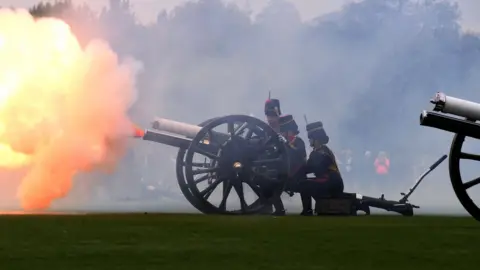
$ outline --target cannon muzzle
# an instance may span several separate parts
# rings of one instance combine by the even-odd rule
[[[144,137],[145,133],[145,131],[139,127],[135,125],[133,127],[133,137],[137,138],[141,138]]]
[[[144,130],[137,126],[133,125],[133,137],[162,144],[184,149],[188,148],[194,137],[201,131],[202,127],[185,123],[162,118],[157,118],[152,123],[152,128],[158,131],[148,130]],[[211,132],[214,134],[216,141],[227,141],[230,135],[218,132]],[[207,146],[209,143],[207,139],[201,141],[203,147],[212,148]]]

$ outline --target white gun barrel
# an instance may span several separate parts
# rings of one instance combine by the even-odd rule
[[[471,120],[480,120],[480,104],[470,101],[448,96],[441,92],[437,92],[434,98],[429,102],[435,104],[434,111],[439,111],[445,113],[452,114],[457,116],[464,117]]]
[[[201,131],[202,127],[200,126],[190,124],[176,121],[163,118],[156,118],[152,124],[152,128],[161,131],[171,133],[182,136],[184,136],[187,138],[192,139]],[[224,141],[229,139],[230,135],[219,132],[214,131],[211,133],[215,135],[216,140]]]
[[[202,128],[202,127],[172,120],[167,119],[163,118],[156,118],[153,122],[151,127],[157,130],[167,132],[184,136],[188,138],[194,138]]]
[[[478,139],[480,139],[480,124],[475,121],[480,120],[480,104],[466,100],[448,96],[441,92],[437,92],[435,97],[430,102],[436,105],[435,106],[432,112],[423,111],[420,116],[420,125],[431,127],[458,134],[461,133],[466,136]],[[466,118],[464,119],[458,117],[460,117]]]

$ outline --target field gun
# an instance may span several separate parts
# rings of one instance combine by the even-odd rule
[[[142,138],[151,141],[178,148],[176,167],[177,180],[181,190],[188,201],[201,212],[208,214],[257,214],[268,205],[268,198],[265,194],[264,187],[272,183],[285,184],[289,171],[289,163],[286,145],[280,141],[278,134],[266,123],[253,117],[244,115],[229,115],[208,120],[198,125],[193,125],[161,118],[155,119],[152,123],[152,130],[147,129]],[[232,189],[237,193],[240,209],[226,210],[227,201]],[[223,187],[220,204],[216,205],[209,200],[211,195],[221,183]],[[258,198],[248,202],[245,190],[247,186]]]
[[[449,158],[449,172],[451,184],[458,199],[467,212],[478,221],[480,221],[480,209],[472,199],[470,195],[467,191],[476,185],[480,184],[480,177],[464,182],[460,170],[460,160],[469,160],[480,161],[480,155],[462,152],[462,147],[467,136],[476,139],[480,139],[480,124],[476,122],[480,120],[480,104],[470,101],[450,96],[440,92],[437,92],[434,98],[430,101],[434,106],[433,111],[422,111],[420,118],[420,125],[435,128],[453,133],[455,133],[451,144]]]
[[[296,191],[290,177],[295,161],[290,159],[290,149],[279,134],[272,129],[267,123],[251,116],[243,115],[229,115],[210,119],[198,125],[193,125],[162,118],[155,119],[152,123],[152,129],[147,129],[138,136],[145,140],[171,146],[178,148],[176,163],[176,170],[177,180],[184,197],[199,211],[206,214],[221,214],[240,215],[259,214],[270,206],[271,192],[267,192],[272,186],[279,187],[292,196]],[[413,188],[398,201],[386,200],[383,195],[379,198],[369,197],[354,193],[345,193],[335,197],[315,198],[317,203],[316,212],[320,215],[356,215],[360,210],[370,215],[370,207],[378,208],[398,213],[405,216],[413,216],[413,209],[419,207],[409,203],[408,198],[425,176],[447,157],[443,156],[422,175]],[[238,196],[235,210],[227,210],[227,200],[232,193],[232,188]],[[213,193],[221,190],[216,202]],[[250,201],[249,195],[255,196]],[[221,185],[222,189],[216,189]]]

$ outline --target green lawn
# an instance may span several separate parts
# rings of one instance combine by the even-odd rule
[[[21,269],[53,270],[94,269],[108,270],[123,269],[139,270],[144,269],[190,269],[194,270],[205,269],[239,270],[256,269],[290,269],[294,270],[325,269],[371,270],[376,269],[436,269],[474,269],[480,266],[480,224],[469,217],[419,217],[381,216],[337,218],[305,217],[290,216],[277,218],[265,216],[237,217],[195,215],[152,214],[143,215],[118,215],[55,216],[0,216],[0,270]]]

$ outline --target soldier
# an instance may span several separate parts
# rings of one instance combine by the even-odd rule
[[[278,129],[281,135],[287,144],[290,162],[290,174],[286,176],[286,186],[280,186],[276,184],[269,184],[267,187],[267,193],[271,199],[272,202],[275,209],[274,215],[284,215],[285,211],[283,203],[281,199],[281,195],[285,187],[289,191],[297,190],[298,184],[301,179],[305,177],[305,175],[302,171],[306,164],[306,149],[305,144],[301,138],[297,136],[299,134],[298,127],[292,115],[285,115],[278,118]]]
[[[329,142],[329,138],[326,133],[323,127],[323,123],[319,121],[319,122],[310,123],[306,127],[310,144],[313,149],[309,156],[305,170],[305,174],[313,173],[316,177],[313,179],[308,179],[302,182],[300,187],[303,210],[301,215],[309,216],[313,215],[312,206],[312,196],[317,202],[317,198],[327,196],[337,195],[343,193],[344,187],[343,180],[337,165],[335,157],[333,153],[326,144]]]
[[[271,99],[269,98],[265,103],[264,107],[264,111],[266,118],[267,122],[274,131],[279,132],[279,118],[281,114],[280,103],[278,99]],[[273,205],[271,204],[267,206],[262,211],[262,213],[269,214],[273,213]],[[266,194],[267,196],[271,196],[272,195],[271,191],[274,189],[270,187],[267,187],[268,190]]]
[[[268,99],[265,103],[264,111],[268,124],[277,132],[279,132],[279,118],[281,114],[280,105],[280,103],[278,99]]]
[[[306,163],[306,147],[304,142],[298,135],[299,133],[298,126],[292,115],[284,115],[279,118],[279,124],[280,134],[285,138],[288,145],[289,154],[289,158],[291,162],[291,168],[289,177],[294,179],[299,180],[300,175],[298,175],[299,171],[301,174],[301,169],[305,167]]]

